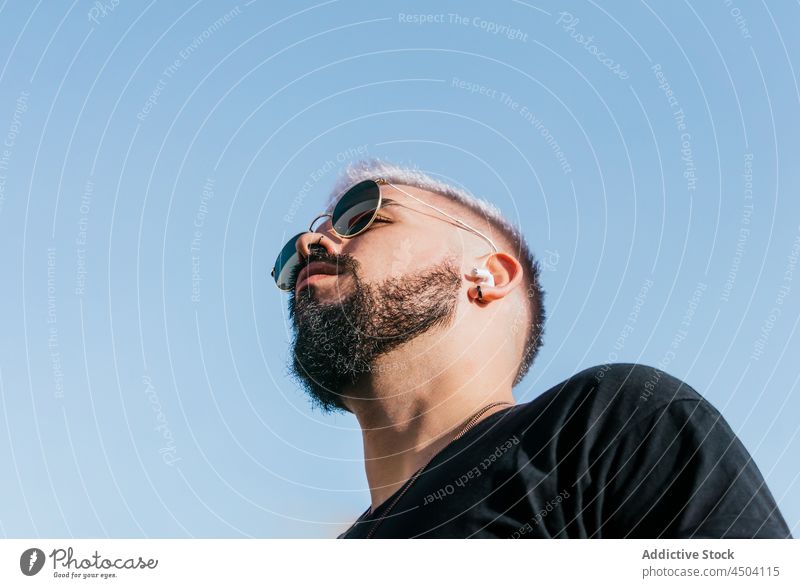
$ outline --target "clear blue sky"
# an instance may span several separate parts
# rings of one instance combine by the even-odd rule
[[[333,537],[369,504],[355,418],[320,414],[287,376],[289,329],[286,300],[267,275],[279,246],[318,213],[341,167],[356,157],[375,156],[414,165],[494,201],[524,232],[543,263],[548,315],[544,348],[529,375],[514,391],[522,403],[582,369],[612,359],[656,365],[683,379],[717,406],[753,455],[795,534],[800,533],[800,434],[800,358],[799,177],[798,5],[789,3],[713,2],[563,3],[557,11],[539,2],[169,2],[39,3],[9,0],[0,4],[0,229],[3,285],[0,301],[0,536],[153,537]]]

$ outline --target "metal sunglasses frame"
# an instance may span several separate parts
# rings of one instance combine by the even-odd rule
[[[457,223],[462,227],[472,232],[486,240],[491,246],[494,252],[498,252],[499,250],[491,239],[480,231],[468,224],[438,208],[414,196],[383,178],[370,179],[380,187],[382,185],[387,185],[395,189],[416,201],[442,214]],[[362,229],[351,235],[343,235],[338,232],[331,222],[331,228],[338,237],[348,239],[358,236],[370,228],[383,204],[383,195],[379,187],[378,192],[378,203],[369,221]],[[312,220],[309,226],[308,232],[314,232],[314,225],[319,219],[330,217],[333,221],[333,213],[321,213]],[[338,197],[333,206],[334,211],[340,201],[352,188],[365,181],[371,181],[369,179],[358,182],[349,187]],[[290,240],[295,241],[305,233],[300,233]],[[270,275],[274,277],[275,271],[274,265]],[[282,290],[278,285],[276,280],[276,287]],[[415,209],[408,207],[411,211]]]

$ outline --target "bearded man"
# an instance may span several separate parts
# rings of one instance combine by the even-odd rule
[[[508,222],[494,205],[418,171],[372,160],[349,166],[325,213],[285,244],[272,272],[278,286],[289,293],[289,309],[294,331],[292,371],[313,400],[326,411],[346,411],[355,415],[362,430],[365,466],[372,504],[339,538],[473,537],[486,538],[676,538],[791,537],[790,532],[756,464],[720,413],[694,389],[663,371],[641,364],[615,363],[587,368],[526,403],[516,403],[512,391],[531,367],[542,343],[545,314],[539,267],[519,228]]]

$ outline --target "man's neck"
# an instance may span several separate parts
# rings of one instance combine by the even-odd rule
[[[361,389],[347,402],[358,419],[362,430],[366,474],[370,488],[373,511],[407,482],[412,475],[451,442],[471,417],[491,403],[503,401],[514,404],[510,380],[488,386],[482,382],[479,373],[466,378],[464,370],[452,369],[443,374],[426,373],[424,366],[417,366],[413,373],[406,372],[391,374],[378,370],[369,383],[370,390]],[[505,404],[491,408],[480,416],[480,420],[509,406]],[[408,382],[425,382],[415,387]]]

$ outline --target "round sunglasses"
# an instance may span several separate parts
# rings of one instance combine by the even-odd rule
[[[352,238],[364,232],[371,226],[384,202],[380,189],[380,185],[388,185],[424,205],[437,211],[488,241],[494,251],[499,251],[491,239],[476,229],[436,207],[421,200],[382,178],[364,180],[347,189],[337,200],[332,213],[323,213],[313,219],[308,230],[297,234],[286,242],[275,261],[271,274],[280,290],[293,291],[298,267],[303,264],[303,259],[297,249],[297,240],[307,232],[312,232],[314,224],[321,218],[330,217],[334,233],[341,238]]]

